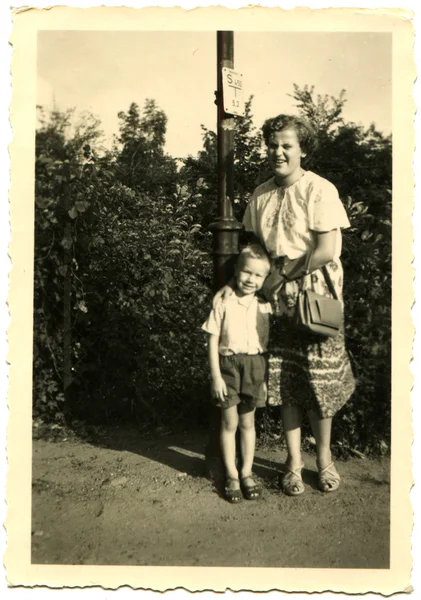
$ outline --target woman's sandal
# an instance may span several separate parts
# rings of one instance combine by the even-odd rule
[[[318,481],[320,490],[326,493],[335,491],[339,488],[340,482],[340,477],[337,471],[333,462],[321,469],[318,464],[319,477]]]
[[[255,483],[253,478],[250,474],[250,476],[246,476],[241,478],[240,483],[242,492],[244,496],[247,500],[254,500],[260,497],[262,492],[261,486]],[[247,480],[249,482],[247,485]]]
[[[287,472],[283,475],[281,483],[282,490],[286,495],[291,496],[298,496],[305,492],[305,487],[302,478],[301,472],[304,465],[300,467],[295,469],[287,468]]]
[[[227,478],[225,483],[224,492],[224,498],[229,502],[233,504],[241,502],[243,498],[241,492],[240,485],[236,488],[230,488],[229,485],[231,483],[237,482],[239,485],[239,480],[235,478]]]

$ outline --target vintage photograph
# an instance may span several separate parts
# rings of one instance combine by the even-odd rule
[[[187,567],[348,570],[392,572],[391,462],[395,457],[392,329],[400,325],[392,319],[392,234],[395,230],[396,179],[394,110],[394,32],[386,19],[384,28],[368,18],[363,27],[255,28],[251,25],[173,28],[48,26],[34,28],[36,65],[33,90],[33,174],[32,321],[30,566]]]

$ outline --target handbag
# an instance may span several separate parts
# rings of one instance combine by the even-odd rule
[[[324,265],[321,269],[332,298],[320,295],[311,290],[302,290],[304,277],[299,291],[294,319],[294,324],[298,329],[316,334],[325,337],[334,337],[338,335],[343,319],[343,309],[331,280],[330,275]]]

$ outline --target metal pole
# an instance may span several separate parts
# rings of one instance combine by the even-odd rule
[[[239,235],[242,225],[235,218],[233,213],[234,187],[234,118],[224,113],[222,71],[223,67],[234,69],[234,36],[232,31],[217,31],[217,90],[216,94],[217,114],[218,162],[218,217],[210,226],[213,235],[214,291],[218,290],[229,281],[233,274],[235,261],[239,251],[238,247]],[[206,449],[206,462],[208,475],[216,481],[220,481],[224,473],[220,448],[220,413],[219,409],[211,407],[209,418],[209,432],[208,445]]]
[[[222,71],[223,67],[234,68],[234,35],[232,31],[217,31],[217,119],[218,155],[218,217],[210,226],[213,236],[214,284],[215,291],[223,286],[231,278],[234,271],[235,258],[238,254],[238,244],[239,234],[242,226],[233,216],[234,184],[233,172],[234,168],[234,118],[224,112],[223,98]]]

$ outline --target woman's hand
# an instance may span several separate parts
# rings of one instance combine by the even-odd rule
[[[227,299],[233,293],[235,284],[233,279],[232,279],[216,293],[213,299],[212,306],[214,310],[218,304],[221,300],[223,301]]]
[[[295,259],[290,259],[286,256],[283,267],[282,272],[284,276],[287,281],[291,281],[300,278],[308,273],[308,263],[311,256],[307,253]]]
[[[277,296],[281,288],[285,281],[285,279],[279,269],[275,267],[272,267],[272,271],[266,278],[261,290],[263,295],[267,301],[272,302],[276,301]]]

